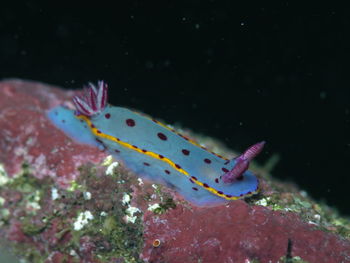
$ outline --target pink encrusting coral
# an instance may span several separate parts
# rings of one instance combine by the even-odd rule
[[[46,116],[46,111],[53,107],[65,102],[69,102],[75,93],[71,91],[64,92],[63,90],[38,83],[32,82],[15,80],[17,81],[6,81],[1,83],[0,110],[0,144],[1,148],[0,155],[0,161],[5,165],[7,173],[12,176],[19,172],[24,162],[30,165],[30,167],[36,171],[34,175],[40,179],[47,176],[52,177],[60,186],[68,186],[72,180],[78,176],[77,168],[87,162],[99,162],[106,154],[86,145],[76,144],[63,133],[53,126]]]
[[[35,82],[15,80],[0,81],[0,236],[16,244],[18,254],[29,262],[147,262],[151,263],[226,262],[306,262],[329,263],[350,262],[349,221],[336,215],[332,210],[309,199],[297,189],[289,184],[274,182],[262,169],[257,170],[262,192],[249,200],[233,201],[213,207],[197,207],[186,201],[172,189],[155,185],[139,180],[121,163],[106,174],[106,167],[100,164],[106,154],[98,149],[76,143],[53,126],[46,117],[47,110],[61,103],[65,103],[80,92],[65,91]],[[255,156],[263,147],[263,142],[250,148],[238,157],[245,163]],[[76,181],[76,187],[65,188],[72,185],[72,180]],[[3,164],[6,172],[1,170]],[[198,137],[189,134],[193,139]],[[23,163],[26,167],[23,173]]]
[[[301,221],[299,216],[294,213],[273,211],[261,206],[250,206],[242,201],[234,201],[225,206],[204,209],[190,208],[180,206],[163,215],[155,216],[149,212],[144,215],[145,233],[146,244],[141,257],[148,262],[201,262],[205,263],[218,262],[252,262],[253,259],[257,259],[261,262],[283,262],[279,260],[283,255],[287,255],[288,242],[291,241],[291,255],[300,257],[308,262],[350,262],[345,260],[350,254],[350,241],[341,240],[334,235],[314,228],[314,226]],[[158,247],[154,247],[152,242],[158,238],[162,244]]]

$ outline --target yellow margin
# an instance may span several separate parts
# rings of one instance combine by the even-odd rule
[[[141,154],[147,155],[153,158],[167,163],[174,169],[190,178],[191,181],[200,186],[206,190],[218,196],[227,200],[235,200],[255,194],[257,191],[241,196],[228,196],[224,193],[206,185],[198,180],[196,177],[190,176],[188,172],[183,169],[172,161],[164,156],[145,150],[141,149],[134,145],[121,141],[120,139],[104,133],[92,124],[90,118],[84,115],[76,115],[77,118],[86,122],[91,131],[95,136],[115,142],[124,147],[135,151]],[[174,131],[165,125],[159,122],[154,120],[157,124],[173,132]],[[202,147],[193,141],[188,139],[189,142],[197,146]],[[175,133],[182,137],[183,136],[176,132]]]

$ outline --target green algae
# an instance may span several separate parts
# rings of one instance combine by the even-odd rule
[[[98,200],[97,190],[90,183],[97,180],[104,180],[107,176],[97,176],[97,170],[95,166],[81,167],[81,175],[77,181],[73,181],[70,188],[66,190],[59,189],[60,195],[54,199],[50,199],[53,182],[49,180],[43,181],[32,176],[28,164],[23,164],[21,173],[13,178],[9,178],[2,174],[4,184],[0,186],[1,192],[6,191],[13,193],[20,193],[22,197],[15,205],[17,211],[22,210],[22,216],[18,218],[21,229],[26,236],[41,239],[40,235],[50,227],[53,220],[60,220],[59,228],[53,236],[59,240],[63,240],[67,233],[71,233],[72,237],[68,242],[59,243],[50,249],[62,252],[64,257],[69,258],[76,262],[80,261],[78,254],[73,252],[80,250],[82,238],[88,236],[97,247],[94,256],[101,262],[109,262],[114,259],[122,259],[126,262],[134,263],[143,262],[138,258],[143,244],[143,229],[140,211],[134,223],[128,223],[124,220],[130,206],[122,204],[122,199],[115,198],[110,210],[104,211],[94,207],[90,203]],[[12,245],[24,262],[44,262],[47,258],[49,253],[39,253],[36,248],[29,244],[20,243]],[[85,211],[86,206],[94,217],[78,231],[74,229],[74,222],[81,211]],[[0,209],[0,227],[7,227],[12,210],[3,206],[7,203],[5,198],[1,196]],[[120,194],[124,192],[133,192],[124,184],[116,183],[112,193]],[[52,202],[51,210],[43,211],[42,202]],[[126,180],[122,174],[113,173],[112,178]],[[90,200],[84,192],[94,192],[94,200]],[[33,220],[34,216],[38,220]]]
[[[139,254],[143,245],[143,228],[141,219],[139,216],[134,224],[127,223],[122,219],[125,214],[124,209],[115,209],[108,216],[102,215],[94,216],[94,219],[87,225],[79,231],[72,230],[73,237],[68,246],[74,250],[79,249],[81,239],[85,237],[91,237],[95,244],[101,243],[104,246],[99,246],[95,252],[95,256],[102,262],[109,262],[115,258],[122,258],[124,262],[133,263],[139,263],[144,262],[138,259]]]
[[[309,263],[309,262],[304,260],[300,257],[299,256],[295,256],[290,258],[288,258],[285,256],[284,256],[280,258],[279,262],[284,263]]]
[[[41,205],[40,204],[46,188],[46,185],[41,183],[38,179],[31,175],[31,171],[28,164],[23,163],[21,172],[12,178],[7,177],[7,180],[3,179],[8,175],[1,174],[2,178],[1,181],[7,183],[3,183],[0,187],[1,192],[11,191],[20,195],[19,201],[15,204],[8,202],[7,208],[3,208],[4,204],[6,203],[6,199],[0,195],[1,202],[0,207],[0,222],[5,223],[3,222],[9,219],[10,213],[9,207],[14,207],[23,209],[25,213],[24,219],[31,216],[36,215],[37,211],[41,209]]]
[[[131,263],[139,263],[144,262],[139,259],[139,255],[143,245],[143,227],[141,214],[135,217],[135,222],[129,222],[125,219],[130,215],[128,212],[130,208],[130,201],[124,203],[122,196],[126,193],[131,196],[131,190],[127,185],[128,179],[116,169],[113,174],[98,176],[95,169],[89,169],[89,167],[81,167],[82,174],[79,178],[78,182],[80,190],[88,191],[94,193],[94,186],[90,183],[99,180],[104,180],[104,178],[112,178],[115,183],[115,188],[112,192],[120,198],[114,198],[112,207],[108,210],[90,209],[94,217],[92,220],[79,231],[73,230],[71,232],[73,236],[70,245],[71,249],[79,249],[81,239],[85,237],[91,237],[95,244],[101,244],[95,252],[95,256],[102,262],[109,262],[113,259],[122,259],[126,262]],[[80,201],[82,204],[92,202],[81,197]],[[95,194],[93,194],[97,200],[99,197]]]
[[[169,209],[174,209],[176,208],[176,204],[174,200],[170,194],[168,192],[164,191],[164,186],[159,184],[152,184],[153,194],[148,193],[144,196],[144,200],[153,204],[148,206],[150,207],[147,209],[151,211],[155,214],[162,214],[166,213]],[[155,194],[159,200],[159,202],[157,203],[153,203],[154,199],[153,201],[152,195]]]
[[[282,193],[277,192],[267,196],[261,196],[259,200],[257,200],[252,204],[265,206],[275,211],[288,212],[296,213],[306,222],[323,231],[335,233],[344,238],[350,239],[350,219],[341,216],[335,208],[331,208],[322,202],[317,203],[304,192],[294,191],[296,192],[290,191],[292,192]]]
[[[30,219],[26,217],[26,218],[22,220],[22,224],[21,228],[24,234],[29,236],[33,236],[41,233],[45,230],[48,224],[41,225],[33,224],[31,223]]]
[[[162,214],[166,213],[169,209],[175,209],[176,207],[176,205],[173,199],[172,198],[168,198],[162,202],[160,202],[156,208],[152,210],[154,214]]]

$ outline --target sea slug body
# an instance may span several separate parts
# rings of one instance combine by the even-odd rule
[[[90,84],[84,97],[74,97],[74,101],[77,111],[70,110],[62,106],[55,107],[48,112],[48,116],[55,126],[61,129],[69,136],[79,142],[105,148],[118,160],[122,162],[139,176],[154,182],[163,184],[174,189],[187,200],[198,206],[210,206],[253,195],[259,190],[259,180],[248,169],[250,161],[263,150],[264,142],[258,143],[250,147],[241,155],[234,159],[230,160],[207,150],[195,142],[156,120],[148,118],[134,111],[125,108],[112,106],[107,104],[107,86],[104,82],[100,81],[97,86]]]

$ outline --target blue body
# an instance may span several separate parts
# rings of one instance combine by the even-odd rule
[[[226,199],[214,194],[207,189],[189,180],[193,176],[210,187],[232,196],[241,197],[258,191],[258,180],[250,171],[244,172],[243,179],[230,184],[224,184],[220,177],[225,173],[225,169],[230,170],[236,165],[234,160],[227,161],[195,145],[177,134],[147,118],[126,108],[116,107],[108,105],[101,113],[90,118],[91,122],[102,132],[142,149],[159,154],[171,160],[185,170],[189,175],[181,173],[163,161],[135,151],[110,140],[95,136],[86,123],[75,116],[73,111],[62,107],[56,107],[49,112],[48,116],[55,125],[78,142],[98,146],[101,142],[116,159],[122,162],[139,176],[175,189],[187,200],[199,206],[212,205],[227,202]]]

